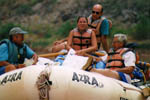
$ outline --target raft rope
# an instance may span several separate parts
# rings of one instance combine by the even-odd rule
[[[140,90],[132,88],[127,87],[122,84],[118,82],[117,82],[122,88],[123,86],[124,91],[129,90],[131,90],[139,92],[142,94],[144,93]]]
[[[49,97],[50,85],[52,85],[52,83],[53,82],[49,81],[50,73],[50,71],[49,73],[46,69],[42,71],[39,76],[36,83],[37,85],[37,87],[39,91],[39,100],[50,100]]]

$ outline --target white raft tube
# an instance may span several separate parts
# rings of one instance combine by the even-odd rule
[[[4,74],[0,76],[0,100],[144,100],[144,98],[141,92],[141,90],[132,85],[110,78],[104,76],[96,73],[87,72],[82,70],[69,68],[69,66],[67,67],[63,66],[63,67],[51,65],[45,65],[47,66],[41,65],[34,65],[36,66],[31,66],[21,69],[9,72]]]

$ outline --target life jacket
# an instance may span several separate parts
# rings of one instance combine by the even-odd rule
[[[116,51],[114,51],[111,49],[109,54],[108,52],[107,65],[106,63],[106,68],[114,69],[117,68],[121,68],[125,67],[124,61],[122,57],[123,54],[129,51],[129,49],[127,48],[123,48]]]
[[[0,41],[0,45],[4,43],[6,43],[8,47],[8,62],[12,64],[22,64],[24,62],[26,55],[26,49],[27,45],[25,44],[24,43],[22,47],[20,47],[16,46],[16,44],[7,39],[3,39],[5,40]],[[23,49],[23,53],[20,52],[20,49]]]
[[[104,19],[107,19],[103,16],[100,19],[98,19],[92,22],[92,15],[91,15],[88,17],[88,26],[89,26],[89,28],[91,28],[95,33],[96,34],[96,38],[97,38],[97,44],[98,44],[98,46],[100,46],[101,43],[100,42],[101,41],[101,34],[99,30],[100,30],[101,25]],[[112,21],[108,19],[108,22],[109,22],[109,29],[111,29],[112,28]],[[99,47],[98,48],[99,48]]]
[[[133,42],[132,44],[132,42],[127,44],[126,45],[125,47],[130,49],[136,56],[136,62],[137,64],[140,59],[139,53],[136,51],[136,49],[138,46],[138,44]]]
[[[90,46],[91,46],[91,40],[92,30],[91,29],[87,29],[86,32],[85,32],[82,34],[79,32],[77,28],[73,29],[73,42],[72,46],[75,50],[79,50],[87,48]]]

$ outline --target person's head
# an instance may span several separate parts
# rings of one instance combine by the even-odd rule
[[[113,40],[112,45],[115,51],[116,50],[117,50],[124,47],[126,45],[127,41],[127,36],[124,34],[120,34],[122,33],[118,34],[115,34]]]
[[[77,26],[80,31],[83,31],[87,29],[88,27],[88,21],[86,17],[84,16],[79,16],[77,20]]]
[[[92,19],[95,20],[99,19],[101,15],[102,17],[103,14],[103,9],[102,5],[98,4],[95,4],[92,9]]]
[[[24,40],[24,34],[28,33],[27,32],[23,30],[19,27],[16,27],[12,28],[9,32],[9,36],[11,41],[19,45],[22,45]]]

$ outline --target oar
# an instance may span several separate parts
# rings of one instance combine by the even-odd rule
[[[41,54],[37,56],[47,58],[51,57],[55,57],[59,55],[64,55],[68,53],[60,52],[56,52],[58,53],[53,53]],[[93,53],[99,56],[104,56],[106,54],[99,52],[95,52]]]
[[[37,56],[47,58],[51,57],[55,57],[59,55],[63,55],[67,54],[63,52],[59,52],[57,53],[53,53],[41,54]]]
[[[135,64],[138,64],[144,66],[150,67],[150,63],[142,62],[143,61],[139,61]]]
[[[99,56],[105,56],[105,53],[99,52],[95,52],[93,53]]]
[[[150,63],[139,61],[135,63],[138,64],[144,66],[150,67]],[[93,53],[99,56],[105,56],[105,53],[97,52],[95,52]],[[88,56],[89,56],[89,55],[88,54]]]

